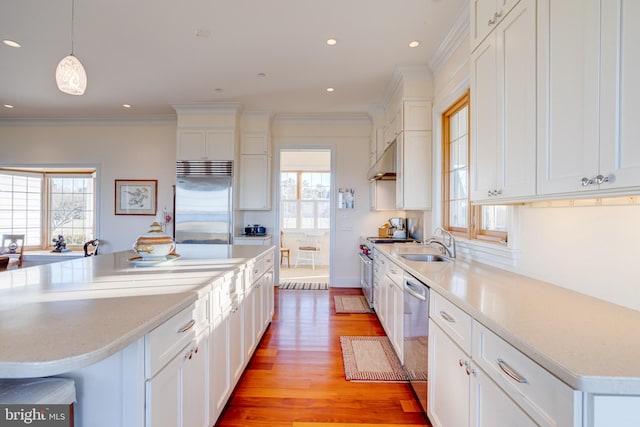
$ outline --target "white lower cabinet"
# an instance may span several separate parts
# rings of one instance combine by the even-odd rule
[[[145,390],[145,426],[150,427],[178,426],[191,427],[206,427],[208,423],[208,389],[207,378],[208,344],[209,336],[208,317],[209,295],[207,294],[192,306],[182,311],[148,334],[146,338],[146,360],[147,378]],[[186,337],[194,337],[184,346],[176,346],[175,343],[182,343]],[[168,359],[168,364],[163,363]]]
[[[404,301],[403,278],[403,270],[380,253],[376,252],[377,259],[374,274],[375,290],[376,294],[374,297],[376,313],[401,363],[403,362],[404,332]]]
[[[471,357],[461,350],[434,321],[429,319],[429,328],[428,399],[428,416],[434,427],[469,427],[469,377],[465,370]]]
[[[522,409],[499,387],[482,370],[471,366],[471,386],[470,401],[471,405],[470,416],[470,426],[477,427],[533,427],[541,425],[548,426],[559,426],[563,424],[538,424]]]
[[[517,427],[539,426],[544,427],[582,427],[582,393],[572,389],[525,355],[447,300],[432,290],[431,297],[429,330],[428,415],[434,427]]]

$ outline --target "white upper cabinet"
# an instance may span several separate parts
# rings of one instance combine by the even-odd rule
[[[471,51],[475,50],[491,31],[495,29],[519,0],[471,0],[471,16],[470,21],[471,33],[470,37],[471,41]]]
[[[640,72],[640,27],[638,23],[640,16],[640,2],[636,0],[602,0],[601,34],[602,46],[601,50],[600,111],[600,165],[599,174],[610,178],[609,182],[601,185],[599,189],[636,187],[640,186],[640,104],[640,83],[638,79]]]
[[[424,210],[431,209],[432,137],[432,133],[428,131],[405,131],[399,135],[396,141],[396,209]]]
[[[235,131],[231,129],[185,128],[179,128],[177,132],[177,160],[234,160],[234,155]]]
[[[538,190],[539,195],[565,195],[569,197],[581,193],[588,195],[611,195],[640,186],[640,120],[640,109],[635,102],[640,94],[640,86],[636,78],[640,69],[640,28],[635,24],[640,15],[640,2],[617,0],[567,0],[563,1],[539,0],[539,69]]]
[[[266,130],[256,131],[246,131],[241,134],[240,153],[238,208],[242,210],[267,210],[271,209],[271,166],[272,162],[271,153],[271,142],[267,119],[260,122]]]
[[[536,0],[522,0],[500,23],[471,56],[471,200],[488,203],[520,199],[535,196],[536,187],[536,7]]]

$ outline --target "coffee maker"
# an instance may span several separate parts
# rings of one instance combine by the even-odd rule
[[[390,217],[389,222],[393,229],[392,237],[397,238],[407,238],[406,232],[405,219],[406,218],[396,217],[391,219]]]

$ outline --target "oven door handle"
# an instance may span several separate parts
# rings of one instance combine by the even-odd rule
[[[426,294],[429,290],[424,290],[424,291],[417,285],[409,281],[405,281],[405,291],[410,295],[419,300],[424,302],[427,299]]]
[[[364,264],[369,265],[373,262],[372,261],[369,257],[364,254],[360,253],[359,255],[361,259],[361,260]]]

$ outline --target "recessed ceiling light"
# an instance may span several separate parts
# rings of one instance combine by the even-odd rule
[[[4,104],[3,106],[8,109],[13,109],[14,107],[13,105],[9,104]]]
[[[221,88],[215,88],[214,91],[219,92],[223,92],[223,89]]]
[[[330,93],[334,92],[335,89],[333,87],[329,87],[325,90]]]
[[[18,48],[22,46],[17,42],[13,40],[8,39],[4,39],[3,42],[6,45],[11,47]]]
[[[330,38],[326,40],[326,44],[330,46],[333,46],[337,44],[337,40],[333,38]]]
[[[419,46],[420,46],[420,42],[416,40],[412,40],[414,41],[409,42],[409,47],[411,48],[415,48]]]
[[[129,104],[124,104],[122,105],[123,107],[129,109],[127,108],[131,108],[131,105]]]
[[[256,75],[259,77],[266,77],[266,73],[261,72]]]

